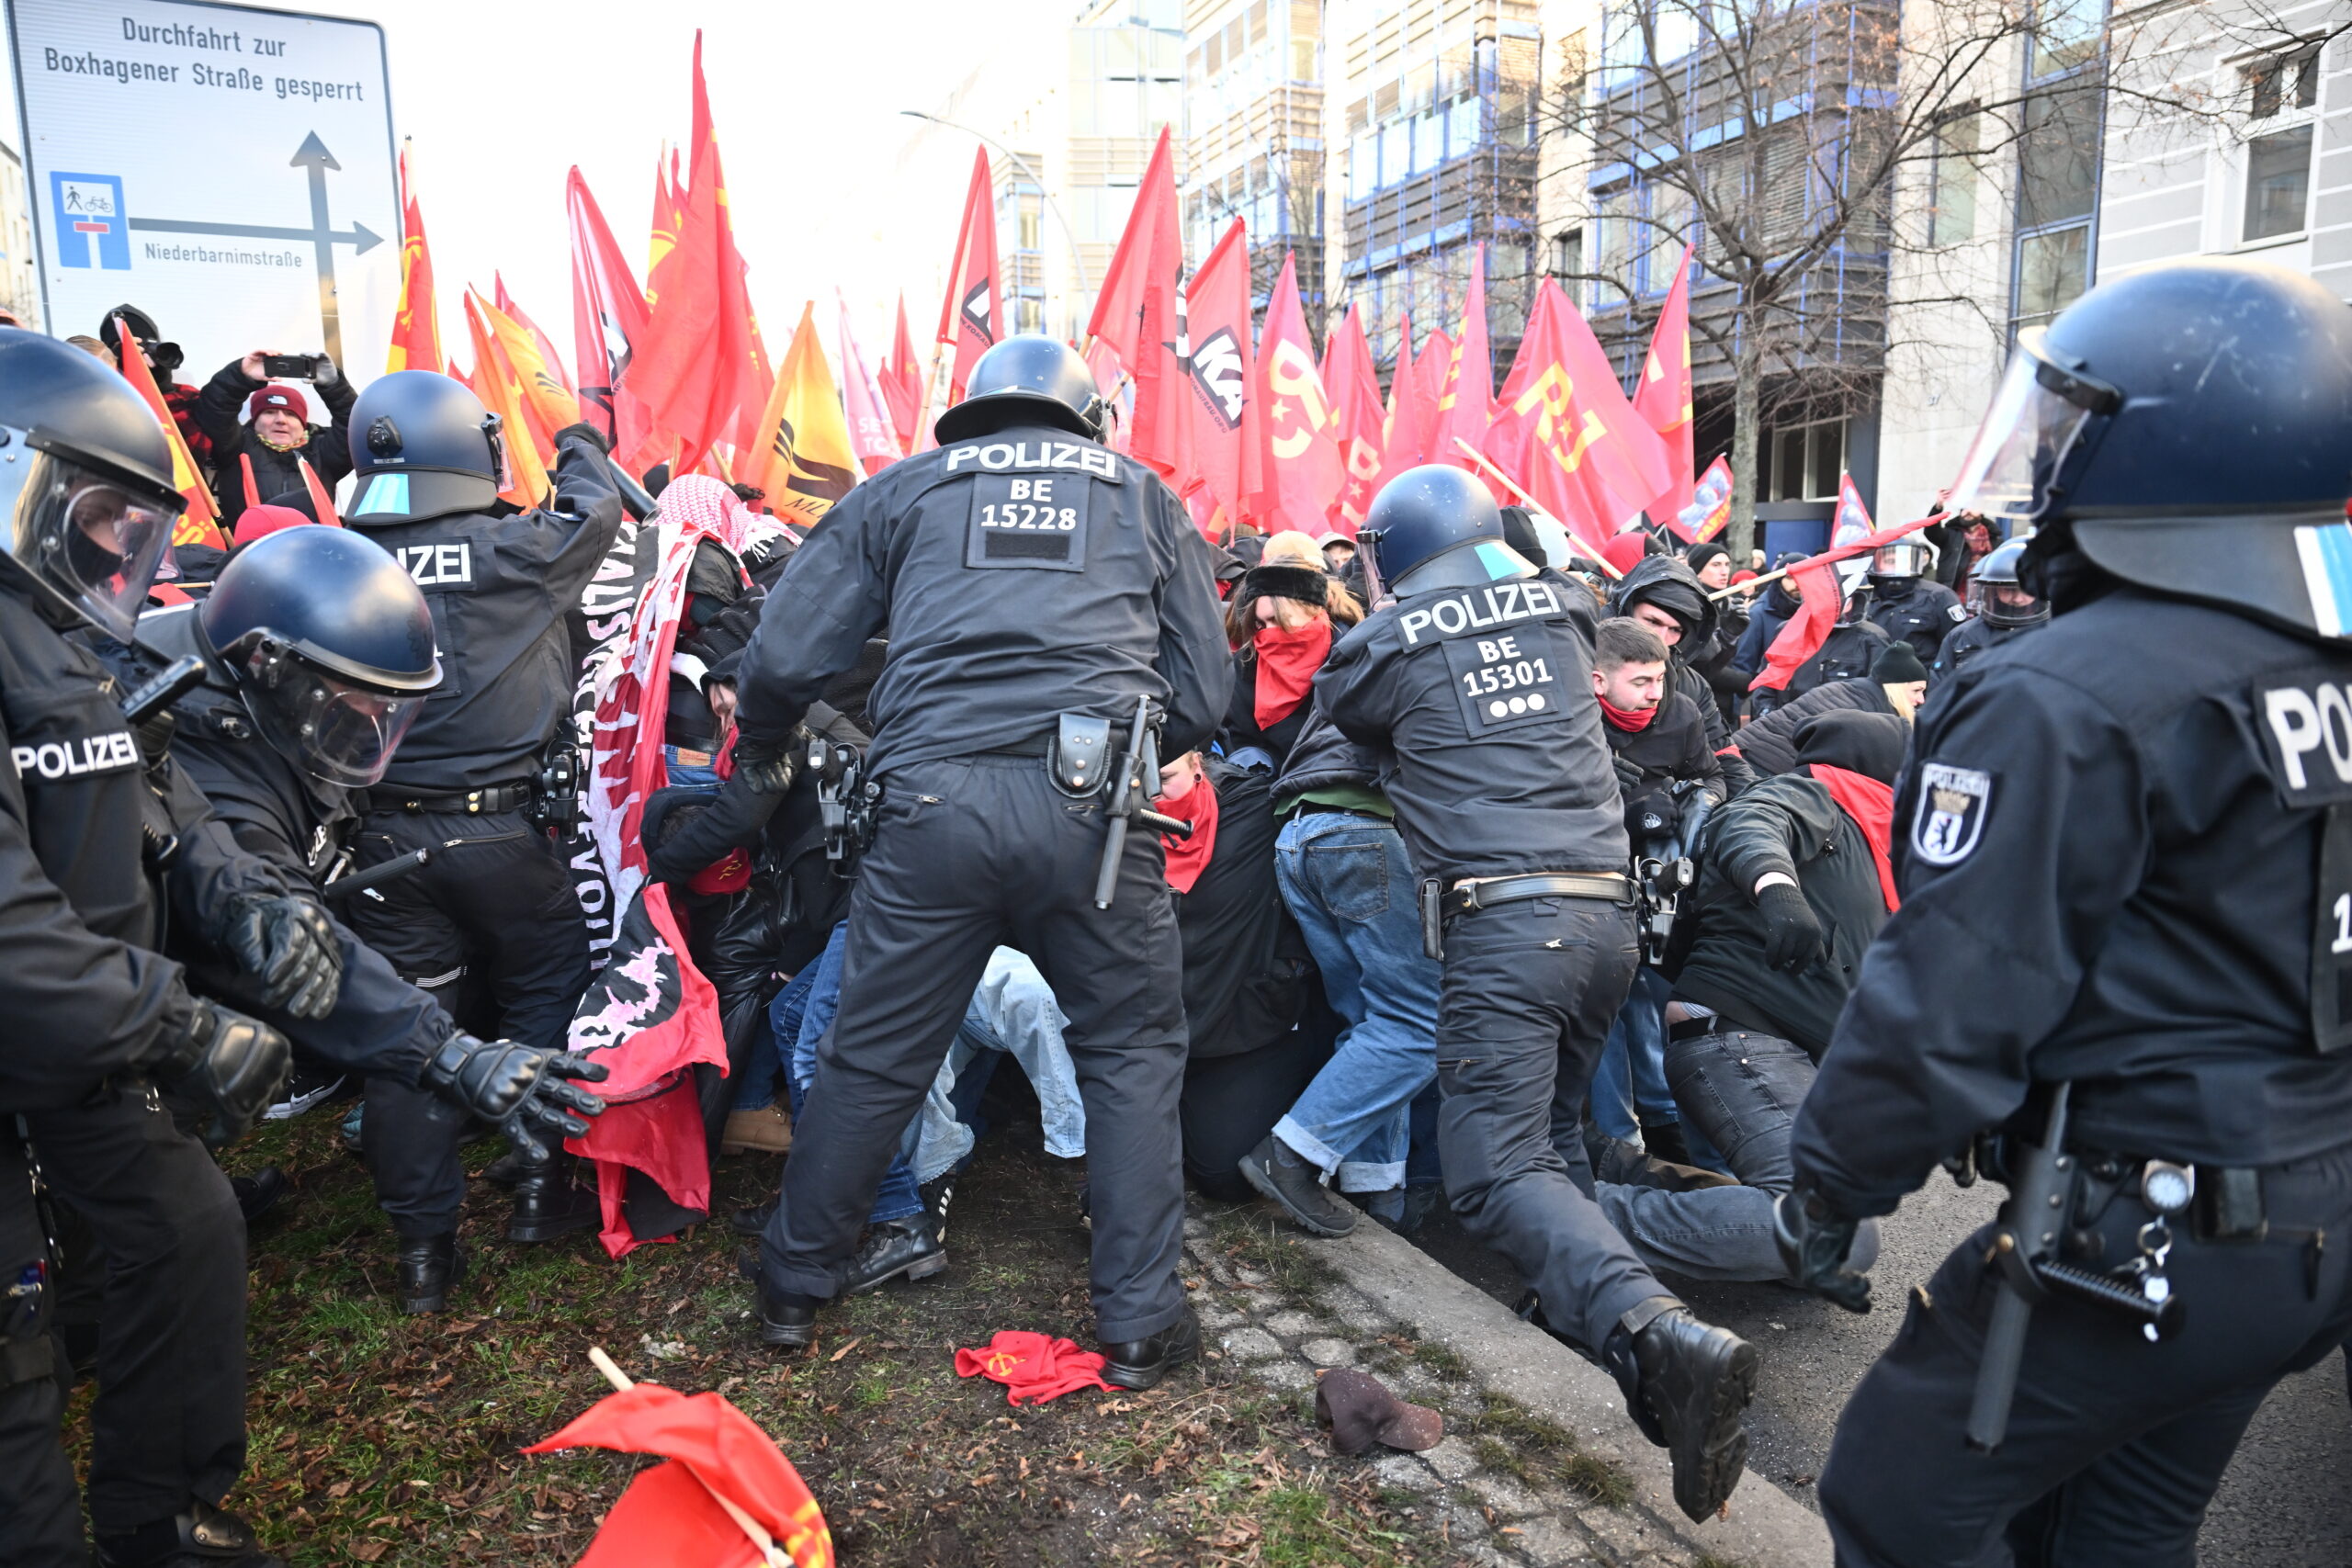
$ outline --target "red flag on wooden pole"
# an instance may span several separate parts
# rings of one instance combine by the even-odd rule
[[[1249,453],[1255,457],[1256,480],[1247,500],[1250,512],[1267,532],[1290,529],[1318,535],[1345,479],[1345,469],[1336,434],[1338,418],[1313,355],[1296,281],[1295,257],[1287,253],[1268,308],[1257,358],[1254,391],[1245,410]]]
[[[1181,490],[1186,487],[1192,472],[1187,367],[1182,357],[1185,323],[1178,287],[1184,266],[1169,130],[1164,127],[1139,185],[1136,200],[1102,285],[1088,330],[1113,348],[1135,383],[1135,408],[1129,436],[1131,453]]]
[[[580,171],[574,166],[567,178],[567,203],[571,239],[575,354],[583,412],[605,429],[615,456],[635,473],[661,460],[641,451],[656,436],[651,419],[642,401],[623,383],[639,347],[648,342],[648,312],[643,292],[620,251]]]
[[[1675,525],[1682,510],[1692,502],[1695,483],[1693,389],[1690,350],[1689,301],[1691,251],[1687,245],[1655,328],[1641,377],[1632,400],[1634,410],[1665,444],[1669,468],[1669,484],[1644,507],[1652,521]]]
[[[1429,461],[1468,467],[1458,442],[1483,452],[1492,414],[1493,370],[1486,311],[1484,243],[1474,246],[1460,337],[1453,345],[1437,402],[1435,428],[1428,448]]]
[[[1340,328],[1329,335],[1322,371],[1323,384],[1334,405],[1336,438],[1344,468],[1344,484],[1329,520],[1329,525],[1352,537],[1370,506],[1374,482],[1381,474],[1385,416],[1370,345],[1356,307],[1351,304]]]
[[[1185,309],[1191,393],[1192,458],[1197,481],[1223,510],[1227,525],[1244,516],[1243,418],[1252,382],[1250,273],[1245,224],[1236,218],[1185,288]]]
[[[954,347],[947,400],[952,404],[963,398],[972,364],[1003,335],[997,252],[992,178],[985,148],[978,150],[935,341]]]
[[[406,369],[444,370],[444,362],[438,331],[433,269],[420,208],[414,192],[407,149],[404,145],[398,159],[402,208],[401,286],[387,362],[387,373]]]

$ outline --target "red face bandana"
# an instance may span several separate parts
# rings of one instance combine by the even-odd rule
[[[1892,786],[1864,774],[1821,762],[1806,764],[1812,778],[1825,785],[1836,802],[1855,823],[1871,849],[1885,904],[1890,913],[1900,907],[1890,859],[1894,794]]]
[[[1253,714],[1261,730],[1282,721],[1297,709],[1311,689],[1312,679],[1328,656],[1333,635],[1329,617],[1317,616],[1295,631],[1274,625],[1261,626],[1253,636],[1257,670]]]
[[[1638,732],[1646,728],[1654,720],[1660,710],[1658,705],[1638,710],[1627,710],[1617,707],[1602,696],[1599,700],[1605,721],[1613,728],[1623,732]]]
[[[1161,840],[1165,853],[1165,878],[1173,892],[1189,894],[1206,868],[1214,850],[1217,818],[1217,798],[1213,785],[1204,772],[1185,793],[1155,800],[1152,808],[1167,816],[1190,822],[1193,829],[1189,839],[1180,840],[1162,833]]]

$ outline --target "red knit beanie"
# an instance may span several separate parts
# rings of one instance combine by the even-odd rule
[[[268,383],[249,395],[246,407],[249,419],[257,417],[264,411],[274,409],[291,413],[298,419],[302,419],[306,412],[305,400],[299,392],[277,383]]]

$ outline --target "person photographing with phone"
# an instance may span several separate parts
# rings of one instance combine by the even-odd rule
[[[356,393],[325,355],[285,355],[257,349],[216,372],[198,395],[198,418],[212,445],[215,489],[223,532],[233,533],[235,522],[248,503],[306,488],[300,465],[304,460],[330,490],[351,469],[347,425]],[[334,420],[331,428],[307,423],[304,397],[288,380],[307,380]]]

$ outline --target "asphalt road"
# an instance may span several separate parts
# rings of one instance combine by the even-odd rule
[[[2254,1420],[2211,1508],[2200,1543],[2200,1564],[2210,1568],[2344,1568],[2352,1553],[2352,1416],[2342,1358],[2330,1357],[2312,1371],[2281,1383]],[[1670,1281],[1701,1316],[1734,1329],[1764,1350],[1764,1375],[1750,1416],[1751,1471],[1814,1506],[1812,1483],[1825,1458],[1838,1412],[1851,1389],[1901,1322],[1901,1313],[1885,1307],[1860,1317],[1780,1286]],[[1939,1175],[1884,1225],[1873,1293],[1882,1303],[1900,1303],[1914,1284],[1928,1278],[1959,1240],[1993,1215],[2002,1190],[1988,1182],[1963,1192]],[[1521,1284],[1510,1266],[1464,1235],[1442,1206],[1416,1239],[1431,1256],[1507,1303],[1518,1298]]]

